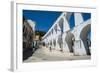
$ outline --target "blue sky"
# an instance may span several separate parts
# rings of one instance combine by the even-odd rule
[[[61,14],[62,12],[46,11],[42,11],[30,10],[23,10],[23,15],[26,19],[30,19],[36,22],[36,30],[44,31],[47,32],[53,24]],[[72,17],[71,15],[69,22],[70,24],[70,28],[73,28],[75,25],[74,20],[74,16],[72,13]],[[89,13],[82,13],[84,20],[86,20],[90,18],[91,18],[91,14]]]
[[[75,25],[74,17],[74,13],[72,13],[72,14],[69,21],[70,27],[71,28],[73,28]],[[84,21],[85,21],[90,18],[91,18],[91,14],[89,13],[82,13],[82,14]]]
[[[58,12],[48,11],[37,11],[27,10],[23,10],[23,15],[26,19],[30,19],[36,22],[36,30],[44,31],[47,32],[55,21],[56,19],[57,21],[57,19],[60,15],[62,12]]]

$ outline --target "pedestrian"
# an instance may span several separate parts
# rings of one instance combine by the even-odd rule
[[[50,45],[50,47],[50,53],[52,50]]]

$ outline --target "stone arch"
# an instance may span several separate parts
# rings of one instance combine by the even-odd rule
[[[50,46],[52,46],[52,41],[50,41]]]
[[[87,55],[88,55],[92,54],[90,52],[88,43],[87,38],[88,34],[91,29],[91,24],[87,24],[81,29],[80,36],[80,37],[83,42]]]
[[[73,53],[74,51],[73,46],[74,48],[74,43],[75,39],[74,35],[70,32],[67,32],[67,34],[65,38],[65,41],[67,44],[70,52]]]
[[[62,34],[63,32],[63,27],[64,19],[62,17],[59,22],[59,27],[60,27]]]
[[[67,12],[67,15],[65,12],[65,15],[64,15],[67,20],[69,21],[70,18],[73,12]]]
[[[54,38],[53,42],[55,48],[56,45],[56,40]]]
[[[58,37],[58,41],[57,41],[59,45],[60,49],[60,51],[63,51],[63,47],[62,44],[63,46],[62,36],[60,34]]]
[[[54,29],[57,35],[57,23],[54,27]]]

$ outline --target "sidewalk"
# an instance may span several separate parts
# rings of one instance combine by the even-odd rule
[[[68,53],[54,50],[50,51],[49,48],[43,47],[39,48],[41,49],[36,50],[34,54],[26,60],[24,61],[25,63],[30,62],[35,62],[48,61],[67,61],[70,60],[68,61],[73,60],[84,60],[89,59],[92,57],[90,56],[75,56],[71,53]]]
[[[42,51],[46,54],[52,56],[64,57],[73,56],[73,53],[70,53],[57,50],[51,50],[50,52],[50,49],[45,47],[42,47]]]

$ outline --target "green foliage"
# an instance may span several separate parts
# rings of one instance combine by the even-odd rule
[[[46,33],[47,32],[36,30],[35,33],[35,35],[39,35],[40,37],[40,41],[41,39]]]

